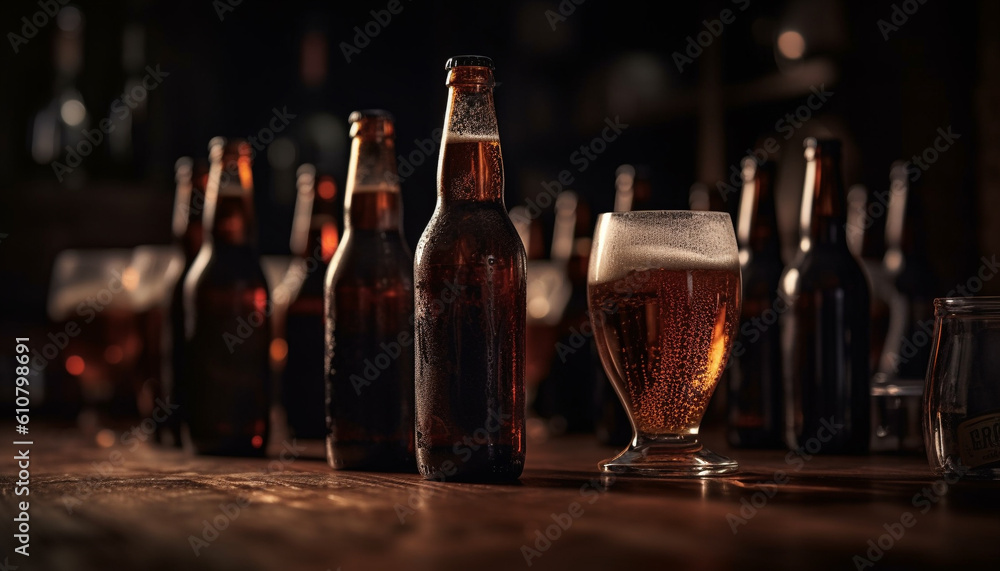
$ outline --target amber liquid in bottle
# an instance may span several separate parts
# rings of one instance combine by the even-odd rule
[[[449,99],[439,163],[437,207],[418,244],[415,267],[416,309],[415,337],[416,347],[417,462],[421,474],[427,479],[490,481],[513,480],[520,476],[525,458],[525,432],[524,345],[526,305],[526,266],[523,245],[507,213],[503,199],[503,166],[492,93],[493,82],[492,65],[486,57],[456,57],[448,62]]]
[[[204,220],[208,234],[184,284],[185,329],[186,339],[184,383],[190,443],[196,452],[205,454],[263,456],[267,445],[271,396],[269,353],[271,336],[269,292],[255,244],[250,146],[241,141],[213,147],[212,165],[207,186]]]
[[[362,469],[412,472],[415,468],[414,449],[413,260],[403,235],[400,192],[396,174],[393,117],[384,111],[372,110],[352,113],[352,150],[345,201],[345,234],[328,272],[326,288],[326,364],[328,433],[327,456],[329,464],[336,469]]]

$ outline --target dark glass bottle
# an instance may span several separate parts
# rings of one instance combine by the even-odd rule
[[[749,156],[742,164],[743,187],[739,210],[737,228],[743,288],[743,297],[739,338],[734,346],[727,373],[728,440],[731,446],[751,448],[779,448],[784,446],[784,394],[779,316],[788,309],[787,301],[777,295],[783,269],[774,198],[774,162],[758,162]]]
[[[271,396],[269,350],[271,340],[270,295],[256,246],[251,155],[252,149],[244,140],[220,144],[218,140],[211,148],[211,166],[206,191],[204,222],[206,232],[204,242],[184,283],[185,333],[186,343],[184,384],[188,411],[187,419],[191,444],[195,452],[209,454],[263,456],[267,445]]]
[[[481,56],[458,56],[447,61],[449,95],[439,162],[437,206],[417,246],[415,269],[416,323],[417,461],[424,478],[444,480],[512,480],[521,476],[525,455],[525,366],[526,268],[524,248],[504,206],[504,175],[493,96],[494,81],[492,60]]]
[[[161,441],[176,446],[182,446],[181,428],[187,409],[183,383],[185,339],[183,293],[185,280],[203,243],[203,228],[202,217],[205,204],[205,189],[208,173],[207,165],[202,161],[194,161],[184,156],[175,165],[176,190],[172,226],[175,243],[183,255],[183,267],[173,288],[169,310],[169,359],[163,359],[168,368],[162,375],[163,381],[162,391],[167,401],[180,407],[162,424]]]
[[[804,229],[796,261],[782,278],[782,295],[791,302],[783,332],[786,350],[787,445],[794,448],[805,446],[815,439],[820,453],[867,453],[869,446],[870,430],[869,323],[870,291],[866,273],[848,248],[846,237],[846,198],[841,172],[840,141],[809,139],[805,143],[806,169],[801,221]]]
[[[283,332],[287,351],[282,372],[281,399],[292,435],[298,438],[323,439],[327,434],[324,378],[325,332],[324,289],[326,273],[337,247],[339,238],[336,204],[337,188],[330,177],[317,177],[316,170],[311,164],[300,166],[297,175],[297,197],[290,244],[292,253],[296,258],[281,286],[292,298],[285,313]]]
[[[355,112],[350,116],[352,143],[346,186],[343,241],[337,250],[326,277],[326,371],[328,435],[327,440],[327,459],[332,468],[407,471],[415,469],[414,447],[413,259],[403,236],[401,200],[396,168],[393,119],[389,113],[379,110]]]

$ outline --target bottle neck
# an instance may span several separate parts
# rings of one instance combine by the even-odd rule
[[[242,156],[237,159],[221,161],[213,165],[206,194],[206,207],[204,217],[207,233],[214,246],[246,247],[252,249],[256,249],[251,164],[249,157]]]
[[[351,156],[348,171],[345,200],[345,231],[352,229],[402,232],[402,210],[393,137],[385,135],[383,131],[374,129],[363,129],[353,138]]]
[[[840,159],[837,154],[819,154],[807,162],[802,217],[808,226],[805,234],[812,244],[836,245],[840,244],[847,245],[846,233],[847,213],[846,193],[842,180]]]
[[[503,204],[504,179],[503,167],[492,88],[493,84],[492,72],[487,68],[454,68],[449,75],[449,95],[438,172],[438,202],[491,202]]]
[[[739,220],[737,231],[737,237],[741,250],[748,250],[756,254],[772,254],[780,256],[780,245],[773,188],[773,167],[758,164],[753,176],[745,181],[740,203]]]

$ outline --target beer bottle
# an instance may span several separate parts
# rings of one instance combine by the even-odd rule
[[[327,459],[332,468],[414,471],[414,457],[413,272],[412,256],[403,236],[400,192],[396,170],[393,117],[383,110],[354,111],[350,117],[352,144],[346,186],[343,242],[337,250],[325,280],[326,333],[327,439]]]
[[[791,410],[786,419],[788,446],[797,448],[814,439],[820,443],[820,453],[864,453],[868,452],[870,433],[869,325],[870,290],[866,274],[848,248],[846,237],[846,198],[841,176],[841,153],[839,141],[808,138],[805,142],[806,171],[800,225],[807,230],[801,237],[796,263],[782,277],[782,296],[792,302],[785,330],[787,407]]]
[[[184,283],[186,350],[185,354],[187,417],[191,445],[197,453],[228,455],[264,455],[269,433],[270,384],[269,351],[271,336],[269,291],[259,259],[254,232],[254,222],[251,146],[242,140],[226,142],[213,139],[203,221],[206,231],[204,242]]]
[[[746,157],[742,165],[743,186],[737,221],[737,238],[740,248],[740,259],[743,288],[740,335],[734,347],[727,372],[728,439],[731,446],[751,448],[778,448],[784,446],[784,397],[779,316],[788,309],[787,301],[778,297],[779,281],[784,269],[782,261],[774,197],[774,163],[769,161],[758,163],[753,157]]]
[[[175,243],[183,255],[183,267],[173,288],[169,309],[169,346],[170,358],[163,361],[167,368],[163,375],[163,385],[161,389],[167,401],[180,407],[162,424],[161,441],[176,446],[182,446],[181,432],[182,420],[186,412],[183,381],[185,340],[183,294],[184,282],[202,245],[203,235],[202,213],[204,208],[207,167],[202,161],[194,162],[188,157],[183,157],[175,163],[176,190],[172,224],[172,229]]]
[[[291,298],[284,319],[285,360],[280,391],[291,434],[298,438],[323,439],[326,435],[325,382],[324,378],[325,332],[324,292],[326,271],[338,245],[339,235],[336,214],[336,200],[337,188],[332,178],[325,176],[317,178],[315,167],[309,163],[300,167],[297,174],[297,196],[290,243],[292,253],[296,258],[281,285]]]
[[[521,476],[525,455],[525,375],[526,265],[524,248],[504,206],[503,168],[493,96],[493,65],[491,59],[477,55],[452,57],[446,64],[449,93],[438,170],[437,207],[418,244],[415,263],[416,319],[415,328],[416,370],[417,460],[420,473],[430,480],[513,480]]]

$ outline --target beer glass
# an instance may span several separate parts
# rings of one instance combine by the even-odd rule
[[[928,368],[924,393],[924,435],[929,463],[939,474],[966,479],[1000,479],[1000,384],[997,380],[1000,370],[1000,297],[972,297],[968,298],[939,298],[934,301],[935,314],[934,337],[931,342],[932,354]],[[915,336],[912,343],[919,346],[921,339]]]
[[[637,476],[706,476],[730,473],[739,469],[736,462],[705,449],[698,440],[699,426],[711,396],[725,368],[737,330],[741,306],[741,277],[737,244],[729,214],[714,212],[667,211],[632,211],[601,214],[597,222],[588,274],[588,300],[595,341],[604,368],[627,412],[635,434],[629,446],[617,456],[600,463],[601,472]]]

